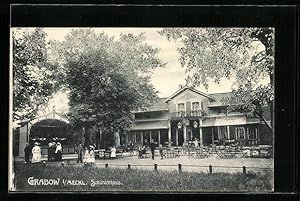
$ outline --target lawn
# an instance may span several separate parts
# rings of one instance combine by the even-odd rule
[[[40,164],[25,164],[21,162],[16,162],[14,167],[16,188],[17,191],[133,191],[131,190],[140,191],[200,191],[204,192],[213,191],[246,191],[257,192],[272,191],[272,171],[267,171],[255,173],[251,172],[246,174],[240,173],[208,173],[184,172],[180,173],[176,171],[150,170],[107,168],[101,168],[93,166],[51,166]]]

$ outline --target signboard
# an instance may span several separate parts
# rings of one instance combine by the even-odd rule
[[[246,124],[246,116],[223,116],[221,117],[217,117],[206,119],[203,121],[203,127],[216,126],[236,125],[238,125]]]

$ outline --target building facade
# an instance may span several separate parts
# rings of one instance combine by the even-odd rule
[[[134,124],[126,137],[126,142],[131,142],[137,145],[142,143],[147,139],[148,142],[153,139],[156,143],[164,145],[179,146],[193,142],[196,138],[201,145],[206,146],[213,144],[224,144],[233,142],[243,146],[249,146],[263,144],[272,144],[273,135],[271,131],[265,128],[266,126],[257,118],[248,118],[245,114],[238,112],[227,113],[226,106],[222,103],[222,99],[230,96],[232,93],[205,94],[193,88],[187,87],[183,87],[168,98],[160,98],[158,102],[144,111],[134,111],[135,120]]]

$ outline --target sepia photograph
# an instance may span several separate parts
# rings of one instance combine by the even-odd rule
[[[10,121],[9,192],[193,192],[236,192],[241,193],[274,192],[274,118],[275,27],[269,27],[70,27],[11,27],[10,32],[10,90],[11,102]]]

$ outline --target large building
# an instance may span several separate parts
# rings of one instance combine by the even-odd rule
[[[157,143],[165,145],[180,146],[195,140],[196,137],[201,145],[207,146],[213,144],[223,144],[227,142],[233,142],[243,146],[247,146],[263,144],[272,144],[273,135],[259,119],[247,117],[244,113],[236,112],[227,113],[226,106],[223,104],[222,99],[231,95],[231,93],[225,93],[205,94],[193,88],[187,87],[183,87],[168,98],[161,98],[152,106],[143,111],[134,111],[135,120],[134,124],[127,136],[125,141],[137,144],[142,144],[147,138],[148,142],[152,139]]]

